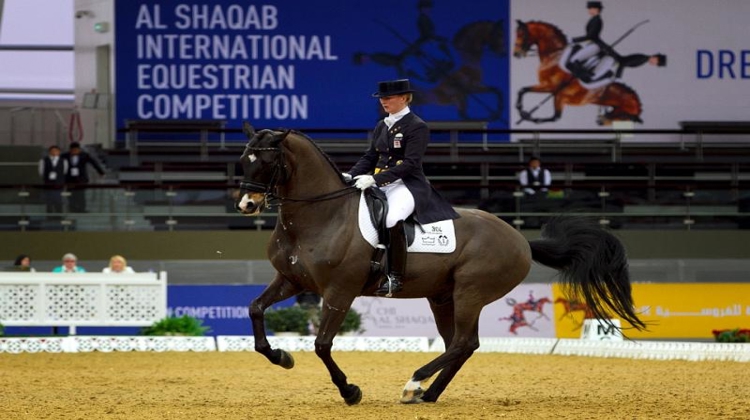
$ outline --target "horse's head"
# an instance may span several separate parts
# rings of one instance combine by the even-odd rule
[[[531,50],[533,46],[537,47],[539,56],[543,59],[545,55],[553,53],[566,47],[567,43],[567,39],[565,35],[559,28],[552,24],[546,22],[534,21],[525,22],[517,20],[516,38],[514,45],[514,57],[519,58],[526,57]]]
[[[285,163],[281,143],[290,132],[280,132],[269,130],[256,131],[249,123],[245,122],[243,126],[243,130],[249,141],[240,159],[244,174],[240,186],[240,198],[234,207],[241,213],[247,215],[255,215],[261,213],[266,206],[267,195],[278,185],[284,182],[286,176]]]
[[[522,58],[526,56],[531,48],[533,44],[528,26],[526,23],[520,20],[517,20],[516,39],[515,39],[513,56],[517,58]]]

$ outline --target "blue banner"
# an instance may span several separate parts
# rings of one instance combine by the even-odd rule
[[[272,0],[264,3],[233,0],[196,0],[180,1],[116,0],[115,7],[117,127],[122,129],[126,120],[180,119],[228,121],[228,127],[238,128],[245,119],[260,127],[370,129],[381,114],[378,102],[371,97],[379,81],[408,77],[416,91],[412,109],[427,121],[485,120],[493,128],[508,128],[507,96],[509,81],[508,50],[510,43],[508,36],[509,0],[456,0],[436,2],[432,0],[382,0],[377,2]]]

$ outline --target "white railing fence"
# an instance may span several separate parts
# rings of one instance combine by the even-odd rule
[[[43,326],[70,327],[70,335],[75,335],[75,328],[81,326],[120,326],[125,327],[148,326],[167,316],[167,272],[113,275],[98,273],[59,274],[55,273],[0,273],[0,323],[6,326]]]

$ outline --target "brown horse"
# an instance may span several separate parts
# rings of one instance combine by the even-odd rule
[[[351,384],[331,356],[332,341],[356,296],[372,295],[378,284],[370,277],[372,248],[360,234],[357,221],[359,190],[346,185],[335,163],[311,140],[300,132],[263,130],[257,133],[246,123],[245,132],[250,139],[241,158],[244,173],[237,209],[246,216],[258,214],[270,205],[278,205],[278,220],[268,246],[268,256],[278,274],[259,297],[249,305],[256,349],[273,363],[286,368],[294,367],[293,357],[284,350],[271,348],[264,329],[264,311],[272,305],[306,290],[321,293],[323,300],[319,329],[314,349],[329,371],[333,382],[348,405],[361,401],[361,389]],[[644,326],[634,312],[624,250],[616,238],[598,226],[575,218],[553,220],[547,224],[543,238],[529,242],[516,230],[493,215],[478,210],[460,209],[461,218],[455,220],[457,248],[452,254],[412,254],[406,271],[403,291],[396,294],[398,298],[428,298],[441,337],[446,344],[446,352],[415,371],[403,390],[402,403],[435,402],[462,366],[479,346],[478,320],[483,307],[505,295],[519,284],[529,272],[532,259],[561,271],[563,281],[588,302],[595,313],[603,318],[610,310],[639,329]],[[439,372],[437,378],[425,391],[420,384]]]
[[[640,115],[642,111],[640,99],[635,91],[623,83],[615,82],[594,90],[587,89],[571,74],[561,69],[559,61],[567,44],[567,39],[564,33],[554,25],[545,22],[535,21],[523,22],[518,19],[514,52],[514,57],[525,58],[533,46],[537,47],[540,64],[538,71],[539,84],[521,88],[518,93],[516,106],[522,121],[527,120],[535,123],[556,122],[561,116],[564,105],[580,106],[594,104],[606,107],[607,112],[597,117],[598,125],[611,125],[612,121],[631,121],[641,123]],[[554,100],[554,115],[544,118],[536,118],[531,115],[537,108],[530,111],[523,109],[523,97],[527,92],[548,93]]]
[[[571,300],[560,297],[555,300],[555,304],[561,303],[563,306],[564,313],[559,317],[559,321],[563,319],[567,316],[573,319],[572,312],[583,312],[584,316],[584,320],[589,319],[596,318],[586,303],[576,300]],[[574,320],[576,327],[574,330],[580,329],[583,325],[583,320],[580,324]]]

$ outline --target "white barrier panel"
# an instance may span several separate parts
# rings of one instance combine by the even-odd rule
[[[154,273],[121,274],[85,273],[68,274],[50,273],[0,273],[0,322],[6,326],[66,326],[71,328],[71,334],[75,334],[75,326],[148,326],[166,316],[167,300],[167,276],[165,271],[158,274]]]
[[[50,337],[48,338],[0,338],[0,353],[10,353],[14,354],[25,353],[39,353],[43,352],[52,353],[70,352],[68,337]]]
[[[334,338],[332,351],[367,351],[390,352],[427,352],[429,347],[429,341],[427,337],[364,337],[343,336]],[[315,336],[289,337],[269,336],[268,340],[272,347],[279,348],[289,351],[314,351]],[[216,336],[218,351],[255,351],[255,342],[253,336]]]
[[[750,343],[709,343],[642,341],[625,341],[621,342],[581,340],[576,339],[512,338],[481,338],[478,352],[493,353],[509,353],[539,355],[548,354],[572,356],[664,360],[717,361],[750,362]],[[172,351],[219,352],[242,351],[254,351],[254,338],[250,336],[228,336],[208,337],[135,337],[121,336],[97,337],[72,336],[68,337],[25,338],[0,338],[0,353],[50,353],[73,352],[152,351],[157,352]],[[438,338],[430,346],[427,337],[344,337],[334,339],[333,351],[427,352],[444,352],[443,340]],[[273,347],[291,351],[314,351],[314,337],[284,337],[272,336],[267,338]]]
[[[503,353],[538,354],[538,355],[551,354],[558,340],[554,338],[516,338],[494,337],[485,337],[480,339],[480,346],[477,352],[492,353],[492,352]],[[445,345],[442,338],[436,338],[430,347],[429,351],[434,352],[445,352]]]
[[[125,351],[151,351],[155,352],[174,351],[182,352],[189,351],[199,352],[216,351],[216,343],[213,337],[194,337],[172,336],[167,337],[135,336],[71,336],[67,337],[21,338],[0,338],[0,353],[60,353],[64,352],[68,353],[89,352],[98,351],[102,352]]]
[[[750,361],[750,343],[717,343],[683,342],[643,341],[624,341],[620,342],[606,341],[594,341],[570,339],[560,339],[558,344],[555,348],[553,354],[562,355],[640,359],[701,361],[706,360],[731,361],[746,362]]]
[[[88,352],[99,351],[103,352],[122,351],[152,351],[156,352],[173,351],[183,352],[190,351],[201,352],[212,351],[216,351],[216,344],[213,337],[191,337],[169,336],[93,336],[89,337],[79,336],[74,338],[77,344],[77,352]]]

